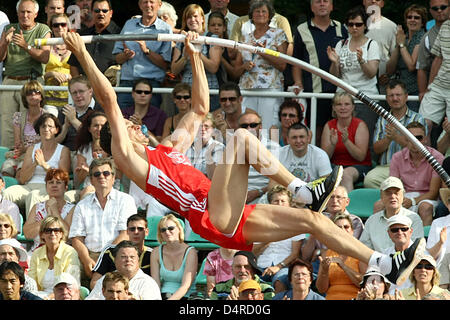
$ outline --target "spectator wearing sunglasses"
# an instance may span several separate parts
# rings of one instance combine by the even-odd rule
[[[437,264],[435,260],[432,256],[428,255],[424,255],[421,261],[416,266],[410,275],[410,280],[413,285],[409,288],[402,290],[401,294],[405,300],[421,300],[426,294],[446,295],[449,293],[448,290],[439,287],[440,279],[440,274],[437,268]]]
[[[120,33],[120,27],[112,20],[113,12],[112,6],[110,0],[94,0],[92,6],[92,12],[94,24],[90,27],[80,31],[80,35],[103,35],[116,34]],[[111,42],[97,42],[85,45],[88,51],[99,69],[103,72],[116,63],[115,59],[112,53],[115,44],[112,40]],[[70,72],[73,78],[74,77],[80,74],[85,74],[75,56],[72,54],[68,62],[70,66]]]
[[[433,220],[434,210],[438,203],[439,188],[441,184],[441,180],[438,174],[428,165],[426,160],[418,148],[409,140],[407,146],[393,155],[390,164],[390,175],[397,177],[402,181],[405,188],[405,198],[402,206],[419,214],[425,226],[430,226]],[[420,123],[416,122],[412,122],[405,127],[422,143],[426,145],[424,146],[441,165],[443,163],[444,157],[441,153],[431,147],[427,146],[427,138],[424,126]]]
[[[287,137],[287,133],[290,126],[298,122],[304,123],[303,119],[304,117],[302,110],[302,108],[299,103],[293,100],[285,100],[280,106],[278,112],[278,117],[280,124],[279,126],[271,126],[270,131],[271,138],[274,133],[278,133],[278,138],[280,146],[288,145]]]
[[[30,267],[28,271],[28,275],[35,280],[38,286],[38,295],[44,299],[54,299],[53,286],[57,277],[63,273],[70,273],[80,284],[80,263],[77,252],[73,247],[65,243],[67,236],[67,230],[61,218],[56,216],[48,216],[41,222],[40,226],[39,235],[41,239],[42,246],[36,249],[31,256]]]
[[[72,241],[72,245],[77,251],[83,266],[84,273],[82,273],[82,285],[88,287],[92,275],[92,271],[103,248],[107,245],[112,244],[116,244],[123,240],[128,238],[126,231],[127,227],[126,223],[129,216],[137,213],[137,209],[133,198],[128,194],[119,191],[113,188],[116,173],[116,169],[114,164],[112,158],[98,158],[93,160],[90,166],[89,171],[91,182],[95,189],[95,192],[88,195],[77,203],[74,212],[69,237]]]
[[[173,101],[176,107],[176,111],[174,115],[169,117],[165,120],[164,127],[162,135],[162,139],[163,139],[173,133],[178,124],[185,114],[189,112],[191,108],[191,87],[189,84],[181,82],[181,83],[176,84],[172,92]]]
[[[402,215],[397,214],[391,217],[387,220],[387,233],[393,244],[393,245],[386,248],[383,253],[388,254],[395,254],[395,252],[402,251],[410,247],[414,243],[411,239],[413,234],[412,221],[409,217]],[[395,289],[402,290],[412,286],[411,282],[408,277],[403,284],[399,286],[395,284],[391,284],[389,290],[389,295],[395,295]]]
[[[239,127],[247,130],[257,137],[267,149],[278,157],[280,149],[279,144],[268,138],[267,130],[262,130],[262,119],[260,115],[252,109],[246,109],[239,118]],[[260,199],[269,189],[269,178],[263,175],[250,166],[248,178],[248,183],[247,204],[252,204],[257,203]]]
[[[414,4],[406,9],[404,13],[404,22],[408,30],[404,31],[401,25],[398,24],[396,38],[396,49],[392,52],[388,67],[388,74],[397,74],[399,79],[401,79],[406,85],[407,90],[409,95],[418,95],[419,91],[417,81],[417,71],[416,66],[420,42],[425,33],[425,26],[427,19],[427,10],[425,7]],[[416,101],[408,101],[407,103],[409,108],[417,113],[421,102]]]
[[[150,275],[150,259],[152,248],[145,246],[145,237],[148,235],[149,231],[146,217],[139,214],[132,214],[127,220],[127,234],[131,242],[136,245],[138,249],[140,269],[146,274]],[[112,272],[116,269],[114,256],[115,254],[116,244],[111,244],[102,251],[96,264],[93,269],[93,273],[90,284],[90,289],[94,288],[96,281],[108,272]]]
[[[388,219],[396,215],[400,215],[407,216],[412,222],[412,235],[411,237],[413,241],[424,236],[422,220],[418,214],[405,208],[402,204],[404,203],[404,187],[402,182],[399,178],[391,176],[384,180],[380,186],[381,200],[384,209],[377,212],[377,211],[365,221],[364,227],[365,227],[359,239],[363,243],[369,247],[380,252],[392,246],[393,242],[386,231],[388,227]]]
[[[138,125],[145,126],[149,132],[154,135],[157,140],[161,142],[165,122],[167,118],[167,114],[162,110],[151,105],[152,93],[153,88],[150,82],[146,79],[139,79],[134,82],[132,89],[132,97],[135,104],[122,110],[125,119],[127,119]]]
[[[158,241],[161,245],[152,252],[151,259],[151,275],[161,289],[161,293],[163,300],[185,300],[196,290],[195,281],[198,265],[198,254],[196,249],[188,245],[184,241],[184,231],[180,222],[172,213],[161,218],[157,227],[157,237]]]

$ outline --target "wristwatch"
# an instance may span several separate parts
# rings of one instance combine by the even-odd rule
[[[283,268],[287,266],[286,265],[283,261],[279,263]]]
[[[400,43],[399,46],[400,48],[404,48],[406,46],[402,43]]]
[[[148,55],[150,53],[150,49],[147,48],[147,51],[143,53],[146,55]]]
[[[29,52],[32,48],[32,46],[30,45],[29,46],[28,44],[27,49]]]

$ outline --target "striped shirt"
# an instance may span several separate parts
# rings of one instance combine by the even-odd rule
[[[379,158],[379,164],[384,165],[389,164],[393,154],[403,149],[403,147],[395,141],[391,141],[389,145],[387,150],[382,153]],[[426,129],[426,124],[424,119],[422,115],[411,110],[408,108],[406,113],[402,118],[397,120],[405,127],[410,123],[416,121],[422,124]],[[379,117],[375,126],[375,130],[373,138],[374,143],[386,137],[386,132],[385,128],[388,123],[383,117]]]
[[[448,20],[442,24],[441,28],[433,46],[430,52],[434,55],[443,58],[442,63],[438,73],[434,79],[433,84],[445,89],[448,89],[450,86],[450,20]]]

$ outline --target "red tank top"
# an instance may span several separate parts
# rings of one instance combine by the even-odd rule
[[[330,129],[334,129],[338,130],[338,141],[335,148],[333,155],[331,158],[331,163],[338,165],[346,166],[357,165],[371,165],[371,159],[370,150],[368,149],[365,159],[362,161],[358,161],[351,156],[344,144],[342,140],[342,133],[337,128],[337,119],[331,119],[327,124]],[[357,129],[362,120],[353,116],[351,122],[348,128],[348,139],[354,143]]]

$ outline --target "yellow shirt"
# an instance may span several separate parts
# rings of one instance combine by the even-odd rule
[[[407,288],[400,291],[405,299],[406,300],[417,300],[416,291],[415,293],[416,289],[415,287],[409,287],[411,288]],[[434,285],[430,293],[438,295],[444,292],[449,292],[445,289],[443,289],[436,285]]]
[[[68,245],[63,241],[61,241],[54,258],[54,268],[53,268],[55,277],[64,272],[71,274],[80,284],[80,261],[77,252],[73,247]],[[41,285],[46,272],[47,272],[49,266],[49,262],[46,251],[46,246],[44,245],[35,250],[32,255],[28,272],[28,276],[32,277],[37,282],[38,290],[43,290]]]

